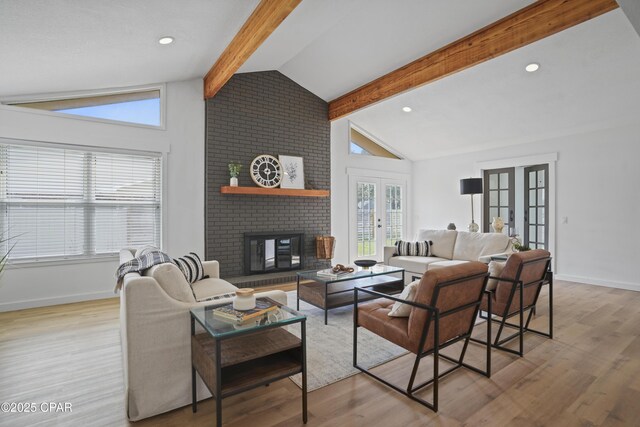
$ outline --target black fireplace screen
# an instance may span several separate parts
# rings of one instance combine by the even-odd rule
[[[245,274],[254,274],[302,269],[303,259],[304,233],[245,233],[244,237],[245,267]]]

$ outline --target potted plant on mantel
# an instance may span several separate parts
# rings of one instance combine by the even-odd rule
[[[231,178],[230,179],[230,186],[235,187],[239,186],[238,185],[238,177],[242,168],[241,164],[237,162],[232,162],[228,164],[228,168],[230,173]]]

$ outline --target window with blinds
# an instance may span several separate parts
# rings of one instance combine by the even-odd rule
[[[5,244],[4,251],[14,244],[9,256],[9,260],[51,260],[98,257],[117,253],[122,247],[134,247],[150,244],[160,247],[161,225],[161,158],[159,154],[110,153],[43,146],[0,143],[0,224],[3,236],[13,238]]]

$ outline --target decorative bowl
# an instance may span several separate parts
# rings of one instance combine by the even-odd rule
[[[362,267],[366,269],[373,266],[377,264],[377,261],[375,260],[358,260],[354,262],[356,265]]]

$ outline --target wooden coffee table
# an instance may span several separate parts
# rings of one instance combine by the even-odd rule
[[[191,309],[192,361],[192,411],[197,412],[196,371],[200,376],[216,400],[216,422],[218,427],[222,426],[222,399],[261,386],[283,379],[302,372],[302,422],[307,423],[306,316],[267,298],[261,298],[277,304],[279,308],[260,317],[250,324],[239,327],[231,323],[214,316],[213,311],[218,305],[196,307]],[[301,333],[299,338],[282,327],[300,322]],[[196,322],[204,328],[204,332],[196,333]]]
[[[404,288],[405,270],[402,268],[384,265],[377,265],[367,269],[360,267],[356,267],[354,272],[342,275],[335,278],[318,275],[318,270],[297,272],[297,310],[301,300],[324,310],[324,324],[328,324],[328,310],[353,304],[354,296],[354,287],[367,288],[390,295],[400,293]],[[360,293],[359,301],[378,298],[369,294]]]

